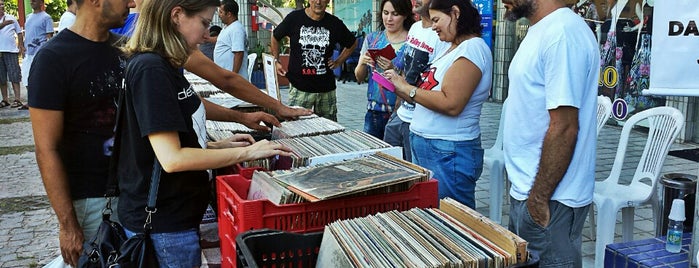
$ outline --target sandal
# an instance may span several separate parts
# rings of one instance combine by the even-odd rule
[[[22,106],[17,109],[19,110],[27,110],[30,108],[26,105],[27,104],[23,105]]]
[[[6,100],[2,100],[1,102],[0,100],[0,108],[4,108],[5,107],[10,106],[10,102],[9,104]]]
[[[21,101],[17,100],[16,100],[11,104],[10,108],[17,108],[23,106],[23,103]]]

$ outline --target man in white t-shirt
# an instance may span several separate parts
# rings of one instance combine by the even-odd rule
[[[563,0],[538,0],[524,1],[502,0],[508,10],[505,15],[511,21],[525,16],[531,23],[527,34],[513,58],[509,68],[509,89],[504,121],[503,144],[506,168],[511,185],[510,194],[511,200],[509,229],[529,242],[528,248],[532,254],[540,259],[540,267],[582,267],[581,240],[581,231],[590,209],[594,191],[596,146],[596,107],[600,57],[595,37],[584,20],[568,8]]]
[[[72,26],[75,21],[76,17],[76,14],[75,16],[77,6],[76,2],[72,0],[67,0],[67,8],[66,10],[61,17],[58,24],[57,31],[59,32],[64,29],[69,27]]]
[[[237,73],[247,79],[249,79],[247,73],[247,55],[248,45],[247,34],[243,25],[238,19],[239,5],[233,0],[223,0],[219,9],[218,14],[225,26],[220,33],[216,42],[214,53],[214,62],[223,68]]]
[[[432,24],[428,11],[431,0],[416,0],[414,3],[413,12],[421,15],[421,20],[414,23],[409,30],[407,37],[407,47],[404,55],[404,70],[401,70],[409,84],[416,85],[419,78],[423,70],[434,60],[435,56],[448,49],[450,43],[441,41],[436,32],[431,29]],[[394,146],[399,146],[403,147],[403,156],[406,161],[412,161],[411,148],[409,138],[410,130],[409,130],[415,105],[406,101],[396,101],[399,106],[391,116],[385,127],[384,141]]]
[[[23,36],[20,26],[16,18],[9,14],[6,14],[4,10],[4,1],[0,0],[0,16],[3,16],[0,20],[0,90],[2,94],[2,101],[0,101],[0,108],[9,106],[14,109],[23,105],[20,99],[20,87],[19,83],[21,79],[21,72],[18,59],[19,55],[24,53]],[[8,80],[12,84],[14,95],[14,101],[10,105],[8,93]]]

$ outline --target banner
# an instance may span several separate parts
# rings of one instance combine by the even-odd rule
[[[699,72],[699,29],[697,25],[699,21],[699,6],[696,0],[661,0],[655,1],[653,21],[653,30],[651,51],[650,80],[650,88],[642,92],[646,94],[688,96],[699,96],[699,80],[697,76]]]

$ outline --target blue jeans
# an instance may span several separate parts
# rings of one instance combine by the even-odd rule
[[[152,233],[150,234],[159,264],[160,268],[175,267],[197,267],[201,266],[201,248],[199,242],[199,235],[197,229],[190,229],[181,232],[161,233]],[[135,236],[135,233],[125,228],[124,229],[128,238]]]
[[[369,110],[367,110],[365,117],[364,128],[364,132],[368,133],[373,136],[383,140],[385,128],[391,114],[392,113]]]
[[[410,141],[410,133],[409,126],[410,128],[410,123],[402,121],[397,115],[396,112],[393,112],[390,117],[385,127],[385,132],[383,140],[389,144],[393,146],[401,146],[403,149],[403,159],[409,162],[412,162],[412,155]]]
[[[465,141],[451,141],[436,139],[427,139],[411,132],[410,137],[412,148],[413,163],[417,164],[430,170],[434,173],[434,178],[438,180],[439,199],[447,197],[454,199],[463,204],[475,209],[475,190],[476,182],[482,172],[484,151],[481,146],[481,141],[480,137],[473,140]]]

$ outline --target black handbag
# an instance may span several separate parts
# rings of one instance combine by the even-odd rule
[[[95,236],[84,244],[83,251],[78,261],[78,267],[91,268],[110,267],[110,265],[114,264],[118,256],[121,245],[127,240],[126,235],[122,227],[119,223],[110,220],[111,212],[111,198],[108,197],[107,206],[103,212],[103,217]]]

